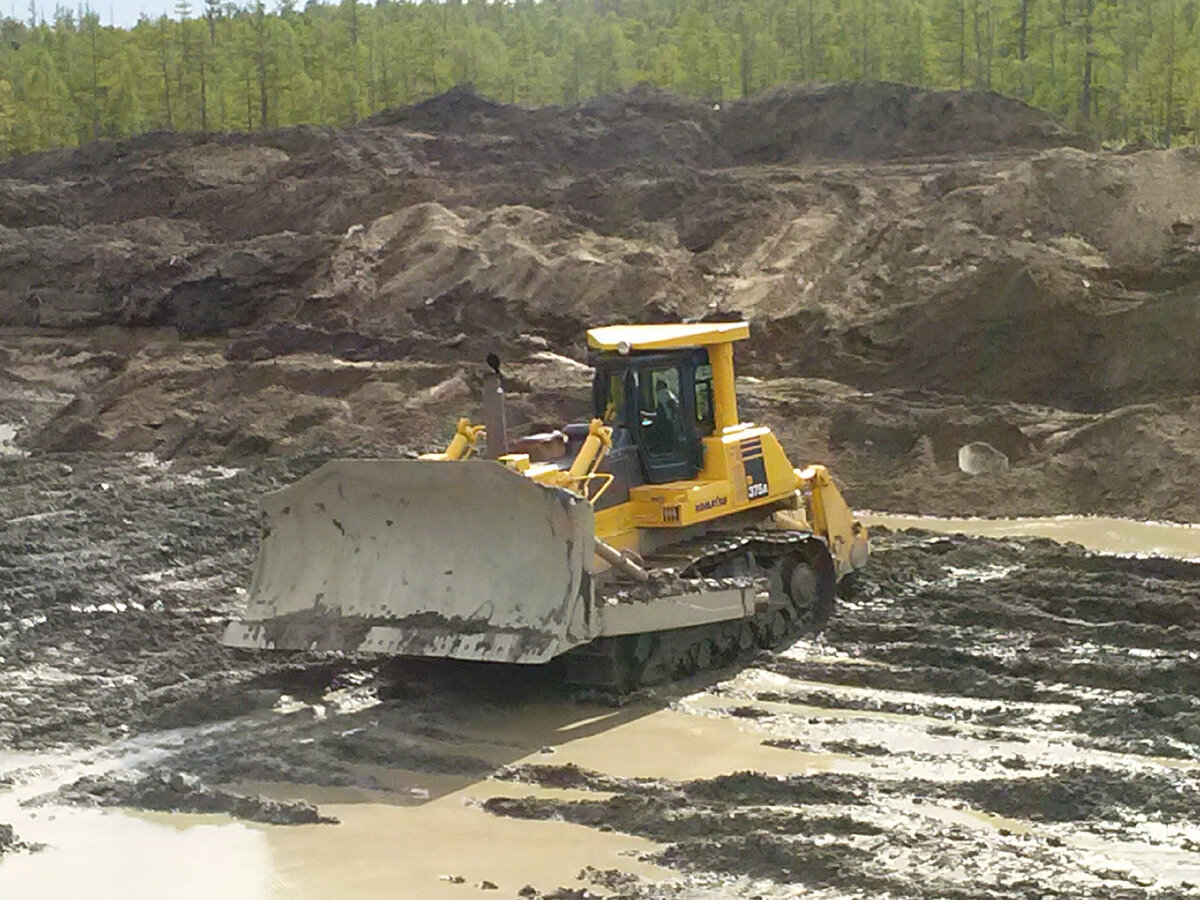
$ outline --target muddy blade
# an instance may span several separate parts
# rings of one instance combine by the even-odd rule
[[[591,506],[568,492],[543,487],[493,461],[445,462],[397,460],[343,460],[330,462],[301,481],[263,498],[264,534],[245,616],[229,626],[222,641],[229,646],[286,649],[325,649],[540,664],[586,639],[593,529]]]

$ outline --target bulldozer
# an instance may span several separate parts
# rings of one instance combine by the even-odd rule
[[[226,628],[224,644],[244,648],[346,651],[524,664],[560,663],[570,684],[620,692],[684,676],[825,625],[840,590],[868,560],[868,538],[823,465],[794,468],[770,428],[739,420],[732,345],[750,334],[746,322],[601,326],[587,332],[593,377],[591,421],[509,441],[499,360],[489,355],[481,425],[461,418],[446,449],[414,459],[345,459],[330,461],[297,482],[262,498],[263,537],[244,616]]]

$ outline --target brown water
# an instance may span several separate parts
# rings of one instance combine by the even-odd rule
[[[554,821],[526,821],[494,817],[477,806],[489,797],[554,796],[576,800],[581,792],[555,791],[522,785],[485,781],[421,805],[396,806],[364,796],[358,803],[345,796],[322,804],[322,810],[341,819],[339,827],[272,828],[264,832],[273,891],[259,896],[298,898],[352,897],[364,900],[463,896],[463,887],[491,881],[508,897],[528,883],[545,890],[574,883],[579,870],[590,864],[600,868],[619,868],[655,881],[667,873],[636,858],[657,849],[655,844],[638,838]]]
[[[1085,516],[1034,517],[1011,519],[943,518],[864,512],[859,515],[867,526],[880,525],[893,529],[917,528],[940,533],[956,533],[985,537],[1042,537],[1065,543],[1075,543],[1093,551],[1118,554],[1158,556],[1185,559],[1200,559],[1200,525],[1146,522],[1116,518]]]
[[[0,896],[7,900],[183,898],[220,898],[251,900],[351,897],[365,900],[463,896],[463,886],[494,882],[510,896],[529,882],[545,890],[572,884],[583,867],[616,868],[653,880],[666,873],[636,858],[656,849],[655,844],[637,838],[554,821],[524,822],[491,816],[478,805],[490,797],[554,796],[574,798],[579,792],[555,791],[529,785],[485,780],[462,787],[460,778],[393,771],[391,784],[412,784],[404,794],[251,784],[248,788],[281,797],[310,799],[341,820],[341,825],[270,827],[235,822],[224,816],[168,815],[61,808],[24,809],[19,803],[84,774],[111,767],[114,763],[40,757],[38,774],[28,777],[29,757],[0,757],[0,771],[23,770],[20,789],[0,795],[0,821],[14,825],[21,839],[48,845],[42,852],[13,854],[0,861]],[[667,736],[660,722],[648,732],[604,736],[605,740],[646,746]],[[658,772],[663,766],[648,753],[644,772]],[[507,719],[493,738],[519,729]],[[704,723],[701,732],[721,731],[726,723]],[[578,758],[586,760],[605,751],[584,749]],[[690,718],[674,713],[666,718],[690,722]]]
[[[299,786],[241,785],[234,788],[281,797],[309,799],[342,822],[336,826],[269,827],[235,822],[224,816],[168,815],[60,808],[24,809],[19,803],[82,775],[120,764],[77,757],[50,758],[0,755],[0,772],[20,770],[36,762],[43,771],[0,799],[0,821],[14,825],[21,839],[48,844],[41,853],[11,855],[0,862],[0,896],[8,900],[77,900],[84,884],[88,900],[213,897],[252,900],[349,897],[363,900],[463,896],[463,886],[494,882],[510,897],[527,883],[544,890],[574,883],[584,866],[623,870],[654,881],[668,873],[637,858],[657,848],[640,838],[554,821],[525,821],[492,816],[479,807],[488,797],[597,797],[595,793],[550,790],[523,784],[485,780],[463,785],[464,778],[398,771],[373,773],[401,794]],[[670,710],[612,709],[582,705],[546,704],[529,707],[520,719],[500,714],[473,722],[459,750],[472,751],[471,736],[488,745],[525,742],[530,732],[555,738],[553,754],[534,753],[515,762],[573,764],[619,776],[683,779],[709,777],[743,767],[780,774],[830,769],[833,756],[795,753],[761,745],[762,736],[738,721]],[[605,729],[609,717],[620,723]]]
[[[24,809],[18,803],[86,772],[120,765],[120,759],[39,758],[40,772],[0,798],[0,821],[13,824],[22,838],[50,845],[42,853],[9,855],[0,864],[0,896],[7,900],[150,900],[154,898],[245,900],[389,900],[473,896],[486,880],[511,897],[527,883],[543,891],[579,884],[576,876],[585,866],[626,871],[651,882],[679,876],[638,858],[659,848],[645,839],[559,822],[498,818],[479,807],[491,797],[598,798],[604,794],[489,780],[469,782],[460,777],[381,769],[373,773],[394,792],[263,784],[234,785],[235,789],[285,798],[304,797],[341,820],[341,825],[274,827],[235,822],[224,816],[174,815],[62,808]],[[521,718],[498,715],[473,722],[460,749],[526,739],[528,733],[554,732],[553,752],[534,752],[515,762],[579,766],[617,776],[688,780],[748,769],[781,776],[834,771],[888,778],[954,778],[969,770],[983,771],[1012,746],[996,735],[989,740],[931,736],[925,716],[787,704],[753,699],[755,692],[781,686],[781,678],[750,667],[721,685],[720,693],[702,692],[681,699],[675,709],[610,710],[582,705],[543,704],[530,707]],[[917,815],[987,830],[1020,833],[1038,830],[1028,822],[929,805],[880,809],[879,815],[899,820]],[[901,756],[865,757],[767,747],[763,740],[783,736],[823,740],[832,736],[884,743]],[[1052,736],[1013,733],[1027,757],[1051,762],[1069,752]],[[1126,861],[1144,859],[1151,848],[1087,838],[1087,851]],[[1200,871],[1196,854],[1174,854],[1172,867],[1182,879]],[[772,713],[766,721],[730,718],[729,708],[750,706]],[[0,771],[24,768],[34,759],[0,756]],[[862,697],[866,689],[826,686],[836,696]],[[803,643],[789,652],[806,653]]]

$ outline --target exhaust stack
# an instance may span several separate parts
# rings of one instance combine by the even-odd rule
[[[489,353],[486,361],[494,372],[484,375],[483,388],[482,416],[486,432],[486,457],[492,459],[497,459],[508,453],[503,378],[500,372],[500,361],[496,353]]]

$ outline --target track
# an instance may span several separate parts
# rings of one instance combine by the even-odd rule
[[[736,535],[710,535],[673,545],[644,560],[646,567],[658,576],[648,590],[628,580],[610,581],[599,591],[601,598],[619,597],[619,602],[654,602],[654,597],[677,592],[681,587],[696,593],[744,585],[747,577],[757,583],[764,598],[753,617],[687,628],[599,639],[569,652],[563,659],[567,683],[580,687],[619,694],[724,666],[759,649],[775,647],[787,638],[821,630],[832,614],[838,585],[833,563],[825,543],[811,532],[755,530]]]

